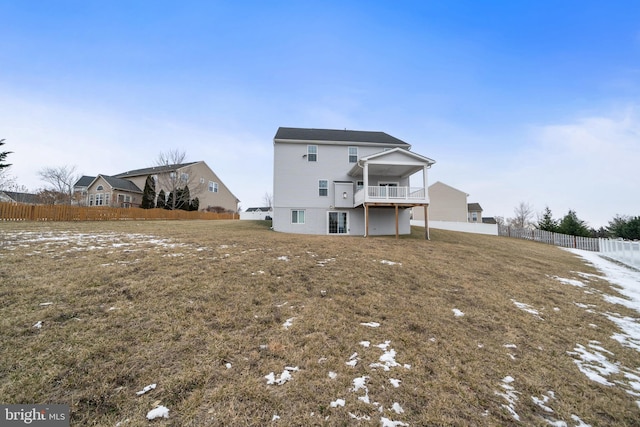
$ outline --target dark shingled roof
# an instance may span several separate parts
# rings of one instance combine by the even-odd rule
[[[283,140],[321,141],[342,142],[362,142],[371,143],[390,144],[402,146],[409,146],[409,144],[397,138],[391,136],[383,132],[373,131],[338,130],[326,129],[314,129],[298,128],[280,127],[275,135],[274,139]]]
[[[246,212],[268,212],[272,209],[269,207],[253,207],[246,209],[245,213]]]
[[[36,194],[20,192],[6,191],[1,191],[3,193],[17,203],[36,204],[41,203],[39,196]]]
[[[93,181],[96,177],[94,176],[89,176],[83,175],[74,185],[74,187],[88,187]]]
[[[104,175],[99,175],[105,179],[110,186],[114,189],[125,190],[125,191],[142,193],[142,190],[136,185],[132,182],[128,180]]]
[[[487,224],[497,224],[497,222],[494,217],[482,217],[482,223]]]
[[[194,164],[198,162],[190,162],[186,163],[150,167],[141,169],[124,172],[119,174],[113,175],[113,177],[117,178],[136,177],[134,176],[151,175],[166,172],[171,172],[183,167],[186,167]]]
[[[482,211],[482,209],[479,203],[468,203],[468,210],[469,212],[476,211]]]

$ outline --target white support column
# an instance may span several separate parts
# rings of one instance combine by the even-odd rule
[[[428,200],[429,199],[428,192],[428,185],[427,172],[428,168],[425,164],[425,166],[423,166],[423,180],[424,194],[425,200]]]
[[[368,175],[368,164],[366,161],[363,168],[363,175],[364,203],[368,202],[368,188],[369,184]]]

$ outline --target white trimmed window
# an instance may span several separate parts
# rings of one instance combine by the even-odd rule
[[[105,206],[110,206],[110,195],[109,193],[105,193]]]
[[[181,173],[180,178],[181,181],[187,183],[189,179],[189,174],[187,173]]]
[[[94,194],[90,194],[89,197],[89,206],[93,206],[94,204]]]
[[[328,180],[319,180],[319,196],[328,196]]]
[[[208,188],[209,192],[217,193],[218,191],[218,184],[217,182],[209,181],[209,185]]]
[[[305,210],[292,210],[291,213],[291,223],[294,224],[304,224],[305,222]]]
[[[356,147],[348,147],[348,157],[349,163],[356,163],[358,159],[358,148]]]
[[[358,191],[364,188],[364,181],[360,180],[359,179],[356,183],[356,191]]]
[[[95,205],[98,206],[102,206],[104,203],[104,194],[102,193],[99,193],[95,194]]]
[[[205,178],[201,177],[200,180],[200,184],[204,184],[205,182]]]
[[[315,162],[317,161],[318,147],[317,145],[308,145],[307,148],[307,158],[308,162]]]

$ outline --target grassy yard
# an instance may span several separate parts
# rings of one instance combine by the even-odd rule
[[[602,294],[617,295],[605,280],[577,273],[597,273],[572,254],[554,247],[513,239],[431,230],[431,241],[422,240],[423,229],[401,239],[291,235],[272,232],[266,223],[242,221],[126,221],[69,223],[0,223],[0,402],[71,404],[71,425],[128,426],[214,426],[399,425],[392,421],[413,425],[544,425],[561,419],[569,425],[640,425],[640,410],[626,383],[640,365],[640,353],[610,338],[617,330],[605,313],[636,317],[638,313],[604,301]],[[580,372],[573,352],[590,346],[606,346],[608,360],[621,369],[607,378],[617,386],[601,385]],[[169,419],[146,420],[146,414],[160,404],[169,409]],[[579,287],[560,282],[558,278],[587,280],[589,286]],[[139,397],[136,393],[152,383],[158,386]],[[268,384],[267,375],[283,383]]]

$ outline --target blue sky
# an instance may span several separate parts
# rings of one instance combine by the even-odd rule
[[[261,205],[264,192],[271,192],[274,134],[279,126],[372,130],[384,131],[413,145],[413,151],[437,160],[430,172],[429,182],[441,181],[468,193],[470,202],[480,202],[486,216],[511,216],[517,204],[527,202],[539,213],[548,205],[557,218],[572,210],[596,229],[618,214],[640,215],[638,168],[640,156],[640,4],[636,1],[508,1],[275,1],[271,2],[163,1],[2,1],[0,5],[0,138],[5,138],[13,175],[30,190],[44,186],[37,173],[41,168],[75,164],[81,174],[111,174],[152,165],[159,152],[174,149],[186,151],[188,160],[205,160],[241,201],[242,208]]]

